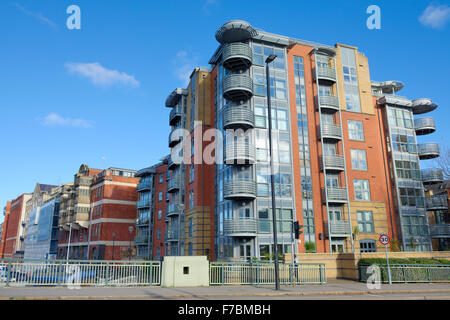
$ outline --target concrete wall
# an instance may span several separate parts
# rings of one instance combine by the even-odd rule
[[[358,263],[360,259],[367,258],[385,258],[385,252],[377,252],[373,253],[355,253],[333,254],[327,253],[297,254],[297,256],[299,263],[322,263],[326,265],[326,269],[327,279],[332,279],[341,278],[345,279],[358,280]],[[444,251],[446,252],[389,252],[389,258],[423,258],[450,259],[450,252]],[[291,259],[290,255],[285,255],[285,261],[290,263]]]
[[[163,261],[162,268],[161,287],[176,287],[199,286],[209,286],[209,262],[206,256],[166,256]]]

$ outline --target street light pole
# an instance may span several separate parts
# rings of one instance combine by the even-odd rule
[[[269,133],[269,151],[270,159],[271,181],[272,210],[273,228],[274,249],[275,277],[275,289],[280,291],[279,274],[279,269],[277,235],[276,212],[275,190],[274,177],[274,166],[273,155],[272,132],[272,119],[271,106],[270,85],[270,81],[269,64],[275,60],[277,56],[274,54],[270,54],[265,61],[266,65],[266,71],[267,99],[268,111]]]
[[[129,246],[129,262],[131,259],[131,251],[132,253],[131,244],[132,239],[131,237],[133,230],[133,226],[129,226],[130,241]]]
[[[112,260],[114,260],[115,253],[114,249],[115,251],[115,240],[116,234],[114,231],[112,235],[113,239],[112,254]]]

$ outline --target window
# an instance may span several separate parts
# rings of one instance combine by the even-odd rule
[[[163,197],[162,192],[159,192],[158,195],[158,201],[162,201],[163,199]]]
[[[404,232],[406,235],[413,236],[428,236],[429,233],[426,218],[423,216],[404,216],[403,218],[402,216]]]
[[[191,256],[193,255],[193,244],[194,243],[190,242],[188,244],[188,255]]]
[[[424,201],[424,197],[423,190],[419,188],[406,188],[400,187],[399,189],[401,205],[404,206],[419,207],[423,207],[425,206]]]
[[[156,257],[160,257],[160,249],[158,246],[156,249]]]
[[[348,127],[349,139],[354,140],[360,141],[364,141],[363,123],[361,121],[349,120],[348,121]]]
[[[407,161],[395,160],[395,165],[398,178],[405,179],[411,179],[419,181],[421,181],[421,176],[419,166],[417,162],[413,161]]]
[[[159,183],[163,183],[163,179],[164,175],[162,174],[160,174],[159,177]]]
[[[194,208],[194,192],[195,191],[191,190],[189,192],[189,207],[190,209]]]
[[[355,55],[355,50],[349,48],[341,47],[341,54],[343,70],[344,83],[346,106],[346,110],[356,112],[361,112],[358,81],[357,77],[357,73]]]
[[[373,233],[374,231],[373,219],[373,215],[371,211],[357,211],[357,219],[359,232],[364,233]]]
[[[191,237],[193,236],[193,219],[191,218],[189,218],[188,223],[188,236]]]
[[[194,164],[191,164],[190,167],[189,181],[191,184],[194,180],[194,176],[195,172]]]
[[[370,192],[369,181],[367,180],[362,180],[356,179],[354,180],[354,184],[355,200],[371,201],[370,200]]]
[[[412,114],[409,110],[390,107],[389,107],[388,111],[388,115],[389,123],[391,126],[403,128],[413,128]]]
[[[355,170],[361,170],[366,171],[367,169],[366,151],[364,150],[351,149],[351,153],[352,169]]]
[[[161,229],[157,229],[157,239],[160,239],[161,237]]]
[[[375,240],[361,240],[360,243],[360,252],[376,252],[376,244]]]
[[[158,210],[158,220],[161,220],[162,216],[162,210]]]
[[[415,141],[414,136],[405,135],[397,134],[392,134],[392,139],[394,151],[402,152],[417,153],[417,147]]]

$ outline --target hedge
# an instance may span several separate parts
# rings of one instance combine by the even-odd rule
[[[389,264],[443,264],[450,265],[450,260],[446,259],[419,258],[389,258]],[[364,258],[359,260],[358,265],[358,266],[363,265],[371,264],[386,265],[386,259],[384,258]]]

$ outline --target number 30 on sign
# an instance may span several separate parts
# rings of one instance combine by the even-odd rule
[[[390,239],[389,235],[385,234],[381,234],[379,238],[379,242],[382,244],[386,246],[387,245],[390,243]]]

